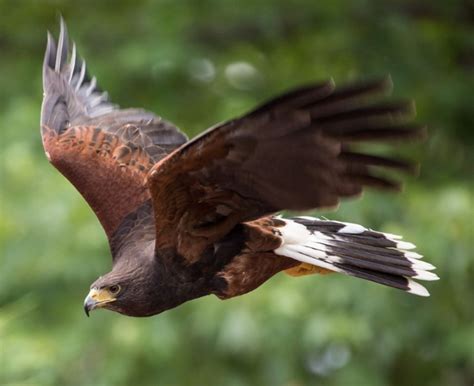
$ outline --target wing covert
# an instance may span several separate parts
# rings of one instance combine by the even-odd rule
[[[384,79],[337,88],[332,81],[297,89],[274,99],[242,117],[214,127],[176,150],[153,167],[147,181],[153,197],[157,235],[157,248],[174,248],[189,261],[195,261],[206,247],[227,233],[239,222],[249,221],[280,210],[304,210],[336,206],[341,198],[359,195],[365,186],[397,190],[401,184],[379,173],[382,169],[414,170],[411,164],[401,160],[359,152],[353,145],[358,142],[383,142],[418,139],[424,135],[424,128],[410,123],[414,113],[413,105],[410,101],[394,102],[380,101],[380,96],[391,90],[391,78]]]
[[[43,66],[43,81],[44,95],[41,116],[41,134],[46,155],[50,161],[80,192],[94,211],[104,228],[110,240],[125,217],[149,200],[150,194],[144,183],[146,175],[156,161],[164,157],[171,151],[186,142],[187,138],[175,126],[152,113],[136,108],[120,109],[110,102],[107,94],[98,88],[96,78],[88,76],[85,61],[78,56],[74,43],[70,51],[67,29],[61,18],[61,27],[58,43],[49,33]]]

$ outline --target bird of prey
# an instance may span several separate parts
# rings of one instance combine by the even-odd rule
[[[46,157],[80,192],[97,216],[108,238],[112,257],[112,269],[92,283],[84,304],[86,314],[99,307],[131,316],[152,316],[196,298],[211,294],[225,300],[252,291],[281,270],[291,275],[341,273],[424,296],[430,295],[416,280],[437,280],[433,265],[421,260],[412,243],[402,241],[400,236],[372,230],[360,225],[306,216],[285,218],[277,214],[282,210],[297,211],[335,207],[341,198],[359,196],[365,187],[398,190],[401,184],[381,173],[388,169],[413,172],[413,165],[403,160],[370,154],[356,149],[359,144],[417,140],[425,136],[425,128],[412,122],[414,111],[411,101],[391,102],[382,98],[391,90],[390,77],[337,88],[332,80],[297,88],[263,104],[245,115],[216,125],[190,140],[171,123],[148,111],[134,108],[121,109],[110,102],[106,93],[99,90],[95,78],[88,75],[85,63],[69,40],[63,20],[57,43],[49,33],[43,67],[44,96],[41,115],[41,135]]]

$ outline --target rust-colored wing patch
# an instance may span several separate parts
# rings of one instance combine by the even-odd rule
[[[78,127],[71,127],[61,134],[57,134],[54,130],[44,130],[43,141],[45,151],[51,163],[74,185],[87,201],[98,217],[107,234],[110,238],[124,217],[135,209],[149,198],[149,190],[143,185],[146,174],[153,164],[146,152],[132,144],[123,143],[118,136],[106,132],[96,127],[80,126]]]
[[[224,289],[215,293],[215,295],[222,299],[226,299],[245,294],[257,288],[277,273],[295,265],[294,259],[278,256],[270,252],[262,252],[260,253],[243,253],[235,257],[232,262],[216,275],[225,280],[226,284]]]
[[[282,240],[278,231],[278,227],[285,223],[278,218],[268,216],[244,224],[245,234],[245,246],[239,254],[216,275],[218,278],[222,278],[226,284],[217,290],[214,294],[222,299],[226,299],[247,293],[258,287],[277,273],[283,270],[290,270],[295,268],[301,263],[292,259],[282,256],[276,255],[273,251],[281,246]]]
[[[95,77],[89,77],[85,62],[77,53],[74,43],[70,44],[66,27],[62,19],[58,42],[49,34],[43,65],[43,87],[44,95],[41,114],[41,133],[46,154],[50,161],[69,179],[85,198],[96,213],[110,240],[119,225],[127,215],[137,210],[151,196],[143,183],[147,173],[153,164],[184,143],[188,139],[175,126],[152,113],[136,108],[120,109],[109,101],[108,94],[99,88]],[[122,238],[130,229],[126,228],[119,232]],[[115,236],[114,243],[122,245]],[[112,245],[112,251],[117,252],[117,248]]]

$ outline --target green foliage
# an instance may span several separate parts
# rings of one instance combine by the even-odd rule
[[[473,64],[472,11],[467,2],[403,1],[215,1],[22,1],[0,0],[0,37],[1,195],[0,234],[1,256],[0,301],[0,384],[81,385],[470,385],[474,382],[474,291],[472,174],[474,133],[472,118]],[[75,189],[49,165],[42,151],[38,125],[41,99],[41,65],[47,29],[57,31],[59,12],[66,18],[71,34],[95,75],[114,101],[124,106],[144,106],[175,122],[192,136],[214,123],[242,113],[264,99],[297,84],[334,77],[338,82],[362,76],[393,74],[396,95],[416,98],[420,121],[429,123],[431,138],[425,145],[406,150],[424,163],[420,178],[407,181],[406,193],[398,196],[369,193],[361,200],[343,204],[340,211],[326,216],[358,222],[376,229],[402,234],[419,246],[419,251],[437,266],[441,281],[427,284],[433,296],[424,299],[351,278],[339,276],[291,278],[281,274],[250,295],[224,302],[212,297],[200,299],[153,318],[132,319],[99,310],[87,321],[81,304],[91,282],[111,266],[106,239],[96,219]]]

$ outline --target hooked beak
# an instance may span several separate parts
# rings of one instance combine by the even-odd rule
[[[85,299],[84,304],[84,311],[89,318],[89,313],[96,308],[104,307],[104,304],[112,302],[116,300],[108,290],[104,289],[92,288],[89,293]]]

